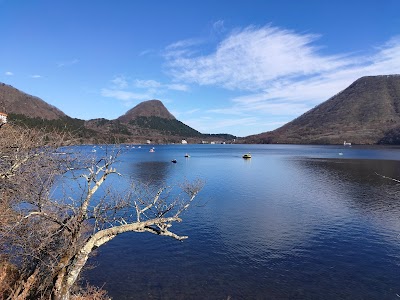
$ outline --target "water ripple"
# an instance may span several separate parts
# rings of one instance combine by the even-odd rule
[[[176,232],[190,235],[183,243],[147,234],[124,234],[99,250],[93,261],[98,267],[84,274],[92,283],[101,285],[106,281],[106,288],[115,299],[229,299],[321,299],[396,299],[396,293],[400,294],[400,201],[398,185],[375,174],[400,178],[399,152],[392,149],[346,148],[345,159],[338,159],[337,153],[344,150],[337,146],[328,147],[314,146],[278,146],[218,145],[205,147],[195,146],[159,146],[155,156],[149,157],[147,152],[134,152],[122,158],[122,172],[133,178],[150,178],[158,184],[199,177],[207,182],[198,200],[206,206],[195,207],[183,216],[184,222],[173,226]],[[167,162],[185,152],[191,153],[191,159],[172,165]],[[250,161],[241,160],[241,153],[251,152],[254,156]]]

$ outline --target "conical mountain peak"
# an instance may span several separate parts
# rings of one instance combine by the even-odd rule
[[[123,115],[118,118],[119,121],[126,123],[139,117],[157,117],[170,120],[175,120],[175,117],[171,114],[160,100],[149,100],[140,103],[133,108],[128,111]]]

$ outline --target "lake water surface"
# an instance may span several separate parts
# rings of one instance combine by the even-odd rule
[[[97,267],[84,273],[84,278],[93,284],[104,287],[114,299],[398,299],[400,294],[400,184],[383,178],[375,173],[400,179],[400,148],[382,147],[302,146],[268,145],[157,145],[154,153],[149,153],[149,146],[124,149],[116,168],[127,178],[149,182],[154,185],[170,184],[200,178],[206,183],[196,203],[183,217],[183,223],[173,225],[171,230],[183,235],[189,235],[189,239],[182,242],[146,233],[129,233],[121,235],[99,249],[97,255],[90,261]],[[245,152],[251,152],[252,158],[248,160],[241,158]],[[124,178],[112,183],[124,187]],[[178,159],[176,164],[171,163],[171,159]],[[191,157],[185,158],[184,153],[189,153]]]

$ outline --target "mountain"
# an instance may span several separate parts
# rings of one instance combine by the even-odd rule
[[[163,103],[159,100],[149,100],[140,103],[133,108],[127,111],[124,115],[120,116],[117,120],[121,122],[127,123],[130,121],[139,117],[158,117],[164,119],[171,120],[175,120],[175,118],[166,108]]]
[[[171,114],[160,100],[150,100],[142,102],[117,119],[117,121],[127,124],[128,128],[144,130],[157,131],[163,135],[169,136],[192,137],[199,137],[203,135],[201,133],[178,120]]]
[[[278,143],[301,144],[341,144],[345,141],[357,144],[400,144],[400,75],[383,75],[381,76],[369,76],[358,79],[347,88],[341,92],[292,121],[273,131],[250,136],[244,139],[249,143]]]
[[[171,114],[160,100],[149,100],[140,103],[136,106],[128,111],[123,115],[114,120],[98,119],[86,121],[86,127],[96,131],[100,131],[104,134],[111,134],[118,135],[118,138],[127,141],[139,142],[145,140],[150,140],[155,143],[179,143],[184,139],[198,139],[203,137],[203,134],[178,120]]]
[[[178,120],[171,114],[160,100],[151,100],[142,102],[115,120],[95,119],[87,121],[79,119],[71,118],[55,107],[36,97],[27,94],[11,86],[0,82],[0,112],[4,112],[8,114],[8,121],[30,127],[44,128],[48,130],[68,131],[79,137],[81,143],[121,143],[126,142],[139,143],[143,143],[150,139],[153,143],[181,143],[182,139],[186,139],[190,143],[197,143],[203,140],[210,141],[223,141],[232,140],[236,137],[226,134],[219,134],[211,135],[203,134]]]
[[[41,128],[50,131],[54,130],[61,131],[67,131],[71,132],[83,142],[97,136],[97,133],[89,129],[85,128],[84,120],[76,119],[70,117],[57,108],[47,103],[39,98],[25,93],[9,85],[0,82],[0,112],[4,112],[8,114],[8,120],[14,124],[21,125],[31,128]]]
[[[62,111],[40,99],[36,97],[27,94],[9,85],[3,84],[5,83],[0,83],[0,111],[3,111],[9,114],[11,113],[15,114],[24,115],[33,118],[38,118],[42,119],[51,120],[59,119],[66,116]]]

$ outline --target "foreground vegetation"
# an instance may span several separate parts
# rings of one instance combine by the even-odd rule
[[[170,231],[173,223],[182,221],[181,214],[187,210],[202,186],[201,182],[185,183],[177,187],[179,192],[170,186],[154,190],[142,184],[132,185],[131,189],[123,192],[104,187],[105,180],[110,176],[121,176],[113,166],[119,154],[118,150],[107,151],[104,157],[85,156],[81,153],[69,153],[59,148],[76,143],[75,137],[64,131],[49,131],[29,129],[13,125],[0,127],[0,294],[3,299],[53,299],[57,300],[80,299],[106,299],[106,293],[93,287],[81,287],[79,277],[93,251],[124,232],[147,232],[180,240],[188,238]],[[58,193],[54,193],[54,188],[57,183]]]

